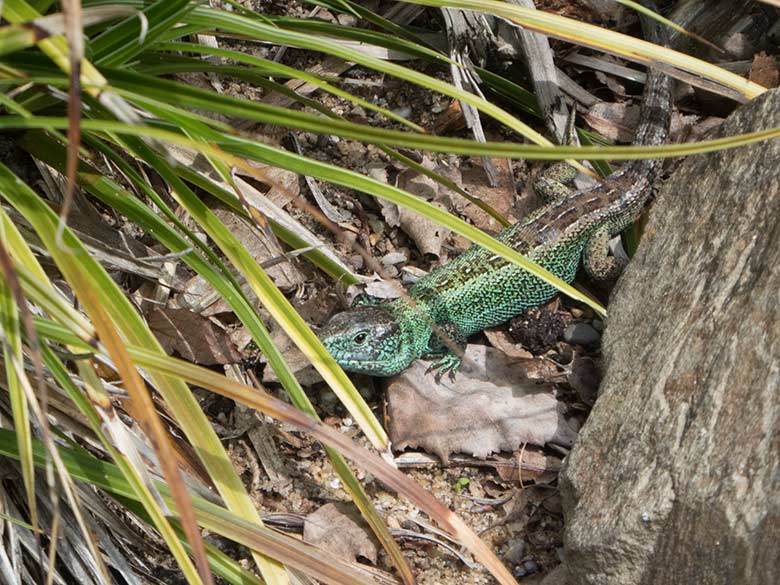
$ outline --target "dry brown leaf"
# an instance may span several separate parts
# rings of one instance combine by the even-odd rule
[[[269,241],[267,237],[258,229],[241,218],[231,211],[222,207],[217,207],[212,210],[216,216],[228,229],[251,255],[258,264],[262,264],[268,261],[278,259],[283,253],[274,242]],[[265,270],[278,287],[284,291],[289,291],[303,283],[305,279],[298,269],[289,261],[283,261]]]
[[[230,364],[240,361],[242,357],[233,344],[225,331],[220,329],[210,320],[187,309],[166,308],[151,311],[147,317],[148,325],[167,353],[174,353],[191,362],[205,366]]]
[[[434,133],[440,135],[458,132],[466,128],[466,120],[459,101],[452,100],[446,110],[439,115],[434,124]]]
[[[529,446],[519,450],[508,457],[493,457],[489,463],[494,466],[498,474],[504,481],[522,482],[534,481],[538,483],[548,483],[556,478],[561,468],[562,462],[560,458],[547,454],[541,449]]]
[[[497,185],[493,187],[489,183],[480,162],[469,168],[462,169],[462,186],[470,194],[488,205],[503,217],[507,218],[513,206],[517,193],[511,159],[492,158],[491,160],[496,173]],[[453,204],[457,211],[472,221],[476,227],[492,233],[500,231],[503,226],[492,217],[475,205],[456,194],[452,194]]]
[[[311,544],[322,548],[341,558],[352,561],[356,561],[358,557],[363,557],[373,563],[377,561],[377,545],[366,523],[353,508],[341,503],[328,503],[306,517],[304,525],[304,541]]]
[[[533,354],[514,341],[511,336],[505,328],[491,328],[484,331],[485,335],[492,346],[501,351],[509,357],[529,360],[533,359]],[[536,376],[528,375],[532,378],[536,378]]]
[[[397,281],[388,281],[378,277],[366,283],[365,287],[361,288],[357,286],[354,288],[355,294],[364,292],[368,295],[382,299],[393,299],[402,296],[403,292],[403,288]],[[350,289],[348,289],[348,297],[350,293]],[[350,298],[355,298],[354,295]]]
[[[323,380],[310,361],[280,327],[273,322],[271,333],[272,340],[283,356],[285,361],[292,372],[303,386],[308,386]],[[272,368],[267,363],[264,354],[260,359],[266,366],[263,371],[262,382],[267,383],[272,382],[278,384],[279,380]]]
[[[577,393],[581,401],[588,405],[592,405],[595,401],[598,393],[598,389],[600,381],[600,374],[597,365],[593,359],[575,352],[570,367],[570,371],[567,380],[569,384]]]
[[[577,435],[563,417],[563,406],[558,403],[551,385],[532,381],[527,377],[524,365],[508,358],[496,349],[481,345],[469,345],[465,353],[464,364],[453,382],[446,374],[437,384],[433,374],[428,372],[429,362],[417,360],[403,373],[391,379],[387,391],[390,437],[396,448],[421,447],[437,455],[446,462],[450,453],[461,452],[483,457],[498,451],[513,451],[525,443],[542,446],[550,442],[570,447]]]
[[[420,251],[425,254],[440,255],[441,247],[443,243],[449,235],[450,231],[437,223],[422,216],[418,213],[404,208],[388,208],[383,205],[383,214],[390,225],[399,225],[404,232],[414,241]],[[446,210],[446,207],[437,201],[440,193],[443,189],[437,182],[413,169],[408,169],[399,175],[398,180],[399,187],[426,200],[439,207]],[[437,166],[434,170],[441,171]],[[429,166],[435,166],[429,161]]]
[[[247,181],[257,188],[270,200],[275,204],[282,207],[291,201],[300,194],[300,188],[299,175],[293,171],[265,165],[261,163],[252,163],[252,166],[258,169],[259,173],[265,180],[261,180],[259,176],[254,176],[248,177],[239,171],[237,175],[244,175]],[[240,187],[241,183],[237,183]]]
[[[557,383],[567,380],[566,374],[562,372],[553,360],[542,357],[536,357],[521,344],[516,342],[508,330],[501,328],[494,328],[483,331],[492,346],[503,353],[508,357],[522,363],[525,370],[525,374],[529,379]]]
[[[639,106],[629,106],[624,103],[616,103],[598,102],[583,116],[591,129],[608,139],[619,142],[632,142],[639,116]]]
[[[762,51],[754,56],[754,59],[749,72],[749,80],[762,85],[768,88],[776,88],[780,82],[780,70],[778,70],[778,64],[776,58]]]
[[[450,233],[449,229],[443,227],[436,222],[428,219],[416,212],[402,207],[399,211],[399,221],[401,228],[415,243],[418,249],[424,254],[440,255],[442,245]],[[446,210],[444,206],[436,202],[431,204]]]
[[[439,190],[439,184],[431,178],[414,169],[410,168],[400,173],[398,177],[398,187],[429,201],[433,200],[438,196]]]
[[[611,74],[601,71],[596,71],[595,74],[598,80],[604,84],[612,93],[616,97],[624,98],[629,96],[624,83],[622,79]]]

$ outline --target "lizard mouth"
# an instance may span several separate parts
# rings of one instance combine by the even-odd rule
[[[391,361],[378,359],[374,356],[356,356],[352,353],[347,360],[334,356],[336,360],[343,369],[349,372],[374,376],[380,376],[384,377],[394,375],[403,370],[405,366],[397,367]]]

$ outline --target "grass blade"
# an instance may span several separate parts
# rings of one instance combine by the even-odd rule
[[[115,323],[126,339],[144,344],[162,353],[162,348],[116,285],[97,262],[81,248],[78,263],[57,247],[55,235],[57,224],[52,212],[36,195],[5,168],[0,166],[0,194],[22,213],[34,227],[65,274],[80,283],[84,270],[88,275],[85,286],[92,290],[96,296],[95,303],[105,307],[115,319],[120,319]],[[219,440],[199,406],[185,386],[177,381],[163,377],[154,380],[157,388],[175,414],[180,425],[201,456],[202,460],[229,506],[245,517],[259,521],[259,517]],[[283,584],[288,582],[283,568],[274,561],[259,556],[258,561],[269,582]],[[69,246],[79,246],[78,241],[70,237]]]
[[[257,345],[261,348],[297,407],[311,416],[316,417],[316,412],[285,363],[259,318],[233,279],[226,279],[197,254],[184,255],[184,260],[218,290],[250,332]],[[143,227],[146,232],[152,234],[173,253],[186,249],[190,244],[156,214],[147,208],[130,193],[82,163],[78,180],[91,193],[108,205]],[[363,490],[341,456],[334,450],[327,448],[328,453],[338,474],[358,507],[387,551],[405,582],[412,582],[411,572],[400,550]],[[56,168],[62,168],[63,162],[62,152],[44,136],[36,136],[32,138],[28,137],[22,142],[29,150]],[[150,197],[156,197],[148,186],[138,177],[137,186]],[[169,217],[178,218],[168,210],[164,202],[158,198],[157,203]],[[123,169],[130,178],[134,177],[132,169],[127,165]]]
[[[531,9],[496,0],[408,0],[412,3],[429,6],[458,8],[491,14],[504,18],[527,29],[555,38],[586,46],[644,64],[666,64],[691,74],[683,80],[701,86],[701,79],[709,80],[719,87],[724,94],[743,103],[764,92],[765,88],[738,75],[694,57],[629,36],[555,14]]]

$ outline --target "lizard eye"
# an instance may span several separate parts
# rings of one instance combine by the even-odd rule
[[[367,332],[363,331],[355,335],[353,338],[354,343],[355,343],[359,345],[364,344],[367,339],[368,335]]]

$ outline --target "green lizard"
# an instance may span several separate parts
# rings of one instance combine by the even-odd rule
[[[350,310],[336,314],[322,329],[319,336],[327,349],[345,370],[379,376],[391,376],[401,371],[419,357],[439,358],[431,367],[454,373],[462,359],[451,350],[452,342],[462,347],[470,335],[505,322],[528,308],[540,305],[555,295],[557,290],[516,265],[474,244],[457,258],[435,269],[412,286],[405,297],[386,301],[365,296]],[[572,192],[563,184],[573,178],[575,171],[566,165],[553,165],[558,176],[543,178],[536,188],[550,202],[495,237],[567,282],[573,281],[581,259],[587,271],[595,278],[609,278],[622,268],[614,258],[607,255],[607,240],[636,221],[651,196],[652,184],[660,168],[659,160],[639,160],[627,164],[594,187]],[[667,138],[672,106],[670,79],[658,70],[649,68],[634,145],[661,145]],[[642,17],[647,39],[660,45],[666,42],[665,32],[660,25]]]

